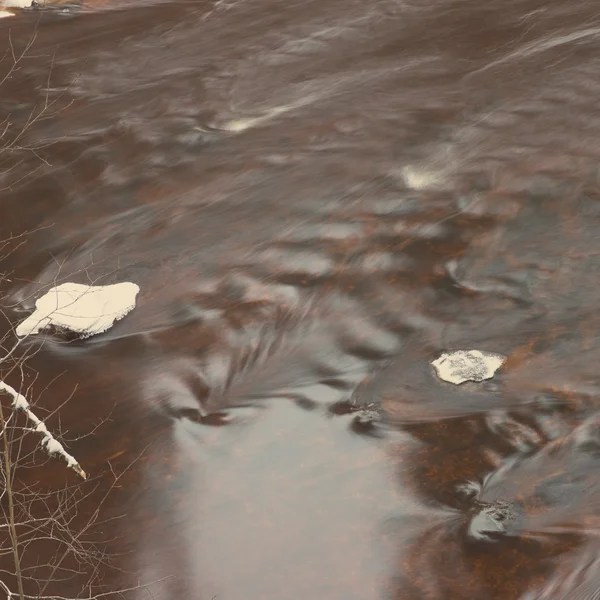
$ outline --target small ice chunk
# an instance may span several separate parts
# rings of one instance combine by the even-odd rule
[[[36,301],[36,311],[18,326],[16,332],[19,337],[36,334],[49,327],[75,332],[84,338],[102,333],[135,308],[139,288],[135,283],[124,282],[118,284],[103,286],[90,286],[81,284],[67,283],[55,287]]]
[[[431,363],[435,370],[438,377],[444,381],[458,385],[467,381],[481,382],[492,378],[496,372],[502,365],[506,359],[505,355],[476,350],[460,350],[456,351],[443,353],[440,357]]]

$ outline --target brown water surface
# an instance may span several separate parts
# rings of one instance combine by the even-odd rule
[[[1,155],[0,239],[29,230],[28,241],[2,262],[6,312],[12,326],[32,310],[35,298],[56,279],[100,283],[133,281],[142,288],[137,309],[105,335],[71,344],[53,336],[23,346],[38,353],[29,362],[42,408],[54,409],[78,386],[60,415],[60,425],[73,439],[110,417],[90,435],[68,445],[104,491],[115,473],[130,467],[100,511],[116,570],[106,567],[105,583],[115,589],[156,582],[127,596],[160,600],[582,600],[596,598],[600,588],[600,319],[598,312],[600,257],[600,2],[414,0],[249,0],[132,2],[64,5],[0,20],[0,39],[18,55],[35,30],[35,42],[1,89],[0,121],[8,114],[14,149]],[[494,381],[454,386],[437,380],[429,364],[444,349],[476,348],[509,355]],[[65,477],[61,464],[21,477],[52,482]],[[77,578],[56,585],[61,597],[81,594]],[[95,511],[94,494],[79,507],[82,515]],[[24,556],[28,566],[43,563],[42,551]]]

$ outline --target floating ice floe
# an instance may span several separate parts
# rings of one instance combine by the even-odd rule
[[[458,385],[468,381],[479,382],[493,378],[497,370],[502,366],[506,359],[505,355],[476,350],[458,350],[460,351],[447,352],[443,353],[440,357],[431,363],[435,370],[438,377],[444,381]]]
[[[2,18],[15,16],[15,12],[5,9],[9,8],[13,9],[24,8],[31,8],[33,4],[32,0],[0,0],[0,19]]]
[[[52,328],[74,332],[85,338],[105,332],[117,321],[121,319],[135,308],[139,288],[135,283],[125,282],[104,286],[90,286],[81,284],[67,283],[55,287],[36,301],[36,311],[16,327],[16,332],[19,337],[36,334],[45,329]]]
[[[15,8],[28,8],[32,6],[32,0],[0,0],[0,5],[4,8],[8,7]]]

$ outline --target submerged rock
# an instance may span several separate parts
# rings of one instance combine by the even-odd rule
[[[458,350],[460,351],[447,352],[443,353],[440,357],[431,363],[435,370],[438,377],[444,381],[458,385],[468,381],[480,382],[492,378],[496,372],[502,365],[506,359],[505,355],[476,350],[468,350],[470,351]]]
[[[135,308],[139,288],[135,283],[124,282],[118,284],[103,286],[90,286],[81,284],[67,283],[55,287],[36,301],[36,311],[18,326],[16,332],[19,337],[36,334],[45,329],[52,328],[73,332],[84,338],[99,334],[104,332]]]

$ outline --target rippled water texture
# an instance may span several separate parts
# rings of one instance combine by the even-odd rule
[[[0,120],[8,114],[15,148],[2,154],[0,237],[31,231],[1,267],[13,275],[4,284],[6,313],[13,325],[32,311],[35,299],[55,280],[103,284],[131,281],[141,286],[138,307],[107,334],[82,342],[66,343],[55,337],[27,343],[41,406],[53,410],[74,392],[59,421],[72,440],[68,447],[106,490],[114,473],[130,467],[101,509],[114,557],[109,583],[123,588],[163,580],[128,596],[161,600],[568,600],[594,599],[600,589],[600,411],[598,284],[600,267],[600,40],[600,2],[435,0],[402,2],[394,0],[221,0],[211,2],[97,4],[28,12],[0,22],[0,40],[18,56],[36,29],[36,40],[1,89]],[[472,348],[509,356],[494,380],[455,386],[438,381],[429,363],[446,350]],[[65,478],[63,466],[54,464],[34,477]],[[62,596],[78,593],[73,581],[58,586]],[[80,511],[93,512],[91,499]]]

